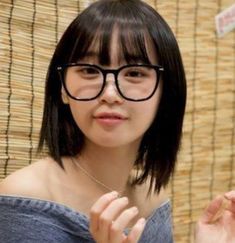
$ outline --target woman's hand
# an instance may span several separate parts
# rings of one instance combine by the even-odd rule
[[[133,243],[138,242],[145,225],[145,219],[142,218],[138,220],[131,230],[127,237],[123,232],[124,230],[131,221],[136,217],[138,213],[138,209],[135,207],[125,209],[128,204],[128,200],[126,197],[118,198],[118,192],[113,192],[104,195],[98,199],[91,209],[90,214],[90,231],[93,237],[97,243]]]
[[[195,243],[235,243],[235,190],[227,193],[223,196],[219,196],[212,201],[204,212],[197,224],[195,235]],[[224,209],[223,202],[227,201],[227,205]]]

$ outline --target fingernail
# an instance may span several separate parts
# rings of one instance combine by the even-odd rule
[[[134,213],[138,213],[138,208],[134,206],[134,207],[131,208],[132,212]]]
[[[142,218],[138,220],[138,224],[143,225],[145,225],[146,221],[145,218]]]
[[[122,200],[124,203],[128,203],[128,201],[129,201],[127,197],[123,197]]]
[[[117,191],[113,191],[112,193],[111,191],[111,195],[113,198],[117,198],[119,195],[119,193]]]

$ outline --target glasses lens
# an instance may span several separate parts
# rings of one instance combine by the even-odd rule
[[[76,99],[91,99],[97,96],[99,93],[102,87],[103,83],[103,76],[100,70],[97,68],[93,66],[89,65],[78,65],[76,66],[71,66],[66,68],[65,73],[65,85],[70,95]]]
[[[155,89],[156,85],[157,78],[157,74],[156,70],[152,67],[146,66],[129,66],[131,67],[126,67],[122,69],[119,73],[118,78],[118,82],[120,91],[125,97],[130,99],[137,100],[145,99],[152,95]]]

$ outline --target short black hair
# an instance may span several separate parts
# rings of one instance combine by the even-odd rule
[[[155,192],[159,192],[162,187],[166,186],[170,178],[174,171],[181,140],[183,120],[185,110],[186,98],[186,81],[184,69],[181,56],[178,45],[173,33],[168,25],[165,21],[152,7],[140,0],[99,0],[91,5],[75,18],[65,31],[56,48],[48,69],[45,91],[45,95],[44,110],[38,150],[41,151],[46,144],[50,154],[63,168],[61,156],[74,156],[80,153],[83,147],[84,141],[84,135],[75,122],[68,105],[63,104],[61,97],[61,85],[60,78],[57,71],[57,66],[77,61],[86,55],[94,40],[99,43],[98,48],[99,62],[102,64],[110,64],[110,42],[114,27],[118,28],[118,37],[120,41],[121,54],[127,63],[135,62],[135,56],[141,57],[143,63],[150,63],[147,53],[145,38],[147,34],[155,47],[158,60],[158,64],[164,67],[164,71],[161,78],[162,82],[162,93],[160,102],[156,116],[150,127],[143,136],[135,163],[138,172],[136,176],[132,181],[132,185],[142,184],[150,177],[150,190],[154,189]]]

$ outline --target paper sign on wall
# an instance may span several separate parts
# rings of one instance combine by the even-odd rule
[[[226,9],[217,15],[215,18],[217,34],[220,37],[224,36],[227,33],[235,29],[235,4],[232,5],[232,6]]]

